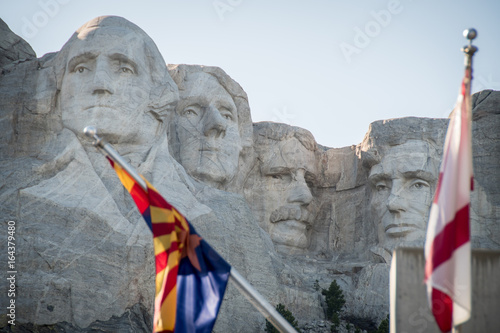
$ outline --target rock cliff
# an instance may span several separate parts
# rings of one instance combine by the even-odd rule
[[[389,267],[392,250],[398,246],[422,246],[430,204],[436,184],[447,120],[410,117],[373,122],[362,143],[337,149],[321,146],[307,129],[271,122],[252,123],[248,98],[242,87],[220,68],[191,65],[166,65],[153,42],[140,28],[120,17],[99,17],[83,25],[59,51],[37,59],[31,47],[0,21],[0,153],[1,161],[0,210],[4,231],[9,221],[15,221],[17,282],[16,329],[20,332],[56,330],[78,332],[104,331],[123,332],[151,331],[155,271],[151,236],[134,204],[103,157],[80,132],[82,125],[97,125],[104,135],[133,166],[146,176],[165,197],[190,219],[198,232],[272,304],[284,303],[307,332],[329,331],[329,325],[324,323],[326,306],[321,292],[335,280],[346,295],[344,318],[364,329],[376,327],[389,311]],[[475,177],[471,208],[472,247],[500,249],[500,92],[487,90],[473,95],[473,152]],[[230,283],[214,331],[219,332],[262,332],[266,321]],[[5,317],[0,318],[0,331],[9,332]],[[7,279],[0,280],[0,290],[8,290]],[[1,252],[0,261],[7,262],[6,251]],[[117,47],[123,55],[116,59]],[[3,297],[0,306],[8,306]]]

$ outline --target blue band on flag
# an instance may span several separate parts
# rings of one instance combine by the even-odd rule
[[[188,257],[182,258],[179,264],[179,268],[177,278],[177,307],[175,333],[193,332],[202,333],[212,331],[225,291],[229,277],[231,267],[205,240],[201,239],[200,243],[195,249],[201,271],[198,271],[191,263]],[[198,235],[190,223],[189,226],[191,235]]]

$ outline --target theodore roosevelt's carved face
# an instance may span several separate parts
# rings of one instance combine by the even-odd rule
[[[228,181],[234,177],[238,169],[239,155],[242,149],[238,124],[238,115],[237,108],[231,96],[217,80],[214,76],[202,72],[189,74],[186,78],[184,85],[185,89],[180,91],[180,101],[176,109],[175,130],[179,154],[179,161],[190,175],[215,187]]]
[[[372,215],[377,225],[380,245],[391,251],[396,246],[403,243],[415,241],[424,241],[426,228],[434,187],[437,180],[439,163],[437,157],[431,155],[436,152],[432,151],[426,142],[417,140],[410,140],[404,144],[390,147],[384,155],[381,162],[371,168],[369,179],[372,188],[371,207]]]
[[[252,198],[252,207],[258,216],[260,226],[269,233],[278,250],[283,249],[286,253],[292,248],[306,249],[310,242],[309,236],[312,222],[315,214],[311,210],[310,205],[313,199],[311,188],[316,172],[314,152],[305,148],[300,141],[295,138],[291,138],[276,143],[261,151],[259,155],[260,164],[260,177],[257,177],[257,181]]]
[[[65,73],[61,84],[60,105],[64,126],[72,130],[76,133],[80,133],[85,126],[95,125],[108,141],[115,142],[125,142],[137,144],[153,141],[159,125],[158,120],[151,114],[147,112],[150,92],[153,87],[153,82],[145,52],[142,36],[124,27],[105,27],[85,30],[80,32],[77,39],[70,46]]]

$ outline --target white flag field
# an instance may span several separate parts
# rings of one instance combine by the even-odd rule
[[[468,67],[461,89],[456,106],[451,116],[446,136],[438,182],[430,213],[426,239],[425,250],[426,263],[425,270],[425,279],[430,307],[437,323],[442,332],[447,332],[469,319],[471,314],[471,256],[469,215],[470,197],[473,176],[472,161],[470,89],[471,79],[471,71]]]

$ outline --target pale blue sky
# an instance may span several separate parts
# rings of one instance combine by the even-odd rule
[[[447,117],[455,102],[463,73],[463,55],[459,49],[466,44],[461,31],[474,26],[480,34],[474,43],[480,50],[474,58],[474,74],[473,91],[488,89],[500,90],[500,1],[496,0],[398,0],[321,1],[205,0],[183,1],[179,0],[155,1],[36,0],[32,1],[1,1],[0,16],[14,32],[24,37],[31,45],[39,57],[48,52],[58,51],[76,29],[89,20],[99,15],[116,15],[124,17],[141,27],[153,38],[168,63],[187,63],[219,66],[240,83],[248,95],[254,121],[274,120],[303,127],[311,131],[321,145],[341,147],[360,143],[371,121],[408,116],[433,117]]]

